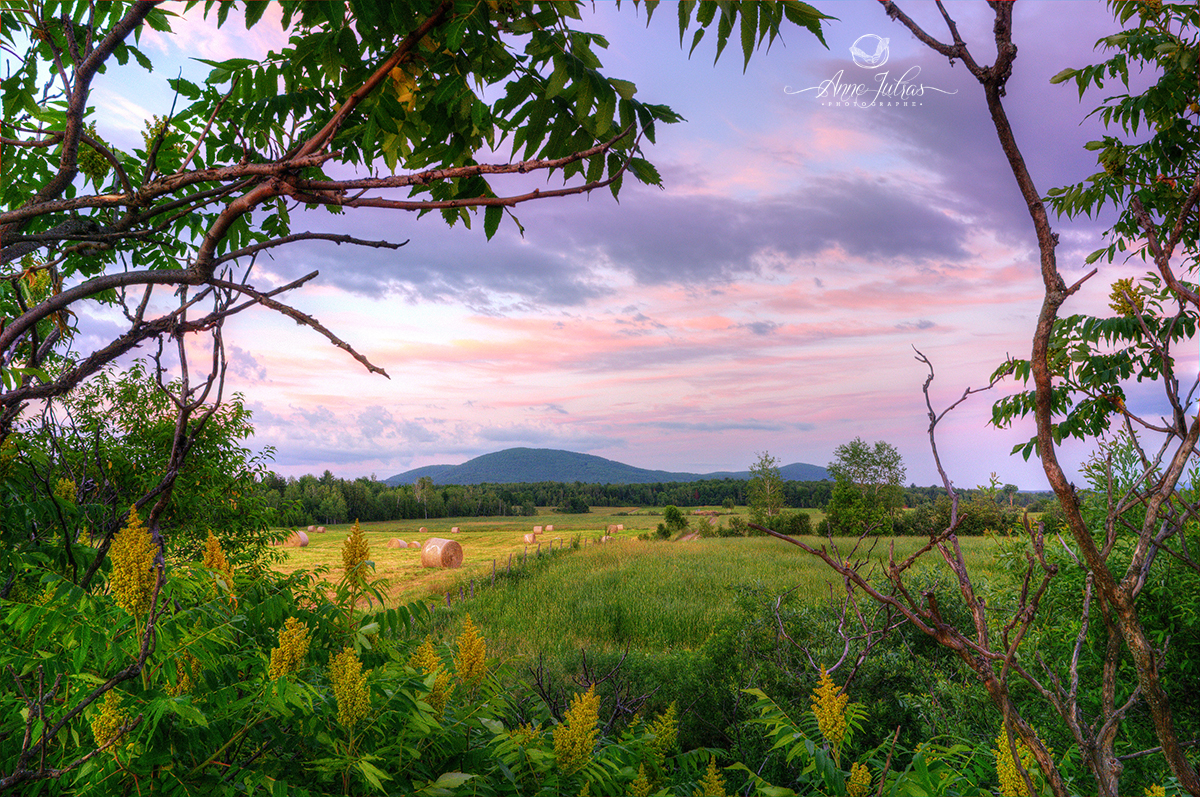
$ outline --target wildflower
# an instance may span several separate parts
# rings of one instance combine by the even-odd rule
[[[175,659],[176,672],[176,681],[174,685],[168,685],[166,690],[169,695],[176,697],[191,692],[195,685],[195,679],[199,678],[200,666],[199,660],[188,651],[184,650],[182,654]]]
[[[128,716],[123,707],[123,701],[121,695],[114,690],[110,690],[106,695],[99,714],[91,721],[91,728],[96,745],[100,747],[112,745],[128,731],[122,727],[128,723]],[[111,752],[116,753],[116,747],[112,746]]]
[[[996,747],[993,752],[995,757],[1001,797],[1029,797],[1030,793],[1024,779],[1015,765],[1010,747],[1007,729],[1002,726],[996,740]],[[1021,740],[1016,740],[1016,749],[1022,768],[1031,773],[1036,769],[1036,762],[1031,749]]]
[[[156,581],[156,575],[154,571],[155,546],[150,534],[139,518],[135,507],[131,507],[126,526],[115,535],[110,550],[112,565],[110,576],[110,588],[116,602],[130,614],[139,620],[149,608]]]
[[[649,730],[655,737],[649,744],[656,764],[660,764],[667,754],[673,750],[677,743],[678,730],[677,711],[676,703],[672,702],[664,712],[654,721],[650,723]]]
[[[693,797],[726,797],[726,793],[724,789],[724,782],[716,767],[715,757],[711,757],[704,777],[701,781],[697,790],[693,792]]]
[[[646,772],[644,763],[639,765],[638,773],[634,780],[630,783],[629,790],[630,797],[648,797],[651,792],[652,785]]]
[[[1165,797],[1165,787],[1161,785],[1153,785],[1145,788],[1144,793],[1145,797]]]
[[[849,698],[848,694],[840,690],[822,665],[820,678],[817,688],[813,691],[811,707],[817,719],[820,732],[831,748],[835,761],[838,760],[841,745],[845,737],[847,728],[845,711]]]
[[[284,628],[280,630],[278,638],[280,644],[270,652],[269,679],[276,680],[300,669],[307,655],[310,643],[310,631],[306,624],[290,616],[285,621]]]
[[[1110,308],[1121,316],[1127,318],[1141,315],[1144,307],[1144,298],[1138,287],[1134,285],[1132,278],[1117,279],[1112,285],[1110,295]]]
[[[532,723],[521,724],[509,732],[509,738],[517,745],[523,747],[527,746],[537,739],[541,732],[541,728],[540,724],[536,726]]]
[[[77,495],[77,490],[74,481],[68,478],[58,479],[53,493],[67,503],[75,504]]]
[[[872,780],[872,777],[868,768],[864,765],[856,762],[851,767],[850,776],[847,785],[847,793],[848,797],[866,797],[869,792]]]
[[[338,721],[344,728],[351,729],[361,720],[367,717],[369,710],[369,698],[366,680],[369,672],[363,672],[360,661],[352,648],[347,647],[336,656],[330,655],[329,676],[338,708]]]
[[[486,657],[486,645],[485,641],[472,621],[468,613],[464,619],[462,630],[457,640],[458,653],[455,658],[455,669],[461,681],[473,688],[487,674]]]
[[[454,688],[451,679],[450,673],[445,670],[439,657],[433,645],[431,637],[427,636],[423,643],[410,659],[409,665],[428,675],[436,673],[434,683],[428,696],[427,701],[433,709],[436,716],[441,717],[444,712],[446,704]]]
[[[342,551],[344,570],[347,578],[359,578],[358,573],[359,566],[366,561],[369,554],[369,544],[362,532],[358,521],[356,520],[352,528],[351,533],[343,544]]]
[[[233,584],[232,569],[218,539],[213,532],[209,530],[202,561],[203,566],[213,571],[220,577],[229,593],[233,597]]]
[[[592,755],[599,731],[597,726],[600,698],[595,694],[594,685],[584,694],[574,696],[563,722],[554,728],[554,746],[559,768],[567,775],[573,774],[582,768]]]

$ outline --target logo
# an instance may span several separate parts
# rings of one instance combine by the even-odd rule
[[[874,34],[865,34],[857,39],[849,48],[854,63],[861,68],[874,69],[884,66],[888,60],[889,52],[888,44],[890,40],[886,38],[882,38]]]
[[[862,108],[887,107],[921,107],[931,96],[956,94],[958,90],[946,90],[921,82],[921,67],[916,65],[910,67],[901,74],[893,76],[889,70],[883,69],[889,58],[889,39],[873,34],[864,34],[856,39],[849,49],[854,64],[862,69],[877,70],[865,83],[853,80],[855,73],[849,75],[842,69],[817,85],[800,89],[784,86],[786,94],[800,94],[812,92],[822,106]]]

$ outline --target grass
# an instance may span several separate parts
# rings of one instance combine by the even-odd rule
[[[394,602],[405,603],[421,599],[436,600],[448,592],[457,593],[460,585],[490,577],[494,561],[498,570],[507,567],[510,555],[516,563],[524,556],[536,554],[537,546],[525,546],[522,537],[536,526],[554,525],[554,531],[538,537],[543,550],[568,545],[576,535],[585,543],[603,535],[608,525],[624,525],[624,530],[615,533],[616,539],[628,539],[654,529],[661,520],[661,509],[641,509],[637,507],[601,507],[588,514],[558,515],[544,509],[536,517],[452,518],[394,521],[361,525],[370,545],[370,557],[376,564],[376,576],[389,580],[388,595]],[[276,568],[284,572],[325,566],[329,568],[328,578],[335,580],[341,577],[341,546],[352,525],[328,526],[326,534],[309,534],[310,544],[304,548],[283,548],[284,559]],[[454,570],[427,569],[421,566],[419,550],[386,548],[392,538],[423,542],[431,536],[457,540],[464,549],[463,568]],[[451,532],[451,527],[460,527],[457,535]],[[704,520],[693,517],[693,526]]]
[[[570,552],[530,575],[478,593],[474,599],[455,604],[455,613],[469,612],[490,639],[503,643],[507,654],[562,653],[583,648],[590,651],[621,649],[628,645],[643,651],[693,650],[704,643],[712,629],[719,627],[738,615],[738,590],[758,588],[773,596],[795,587],[804,599],[819,600],[829,597],[831,587],[840,591],[840,580],[821,562],[796,547],[772,538],[713,538],[673,543],[632,540]],[[993,575],[995,542],[975,537],[962,542],[970,561],[978,566],[974,572],[983,579]],[[915,538],[896,538],[896,554],[899,559],[917,549],[923,541]],[[876,563],[886,561],[888,545],[878,545],[871,558]],[[829,543],[827,539],[814,537],[804,540],[815,548]]]
[[[491,641],[501,641],[509,654],[621,649],[628,645],[644,650],[696,649],[711,631],[737,615],[738,590],[760,588],[773,596],[795,587],[805,599],[822,600],[841,585],[822,562],[787,543],[768,537],[695,539],[683,542],[639,541],[637,535],[653,530],[661,520],[661,509],[603,508],[586,515],[542,515],[526,518],[464,518],[363,524],[378,577],[388,579],[389,606],[420,600],[439,602],[452,592],[455,615],[469,610]],[[328,568],[331,581],[341,577],[341,545],[350,526],[340,525],[321,535],[312,535],[306,549],[284,549],[286,560],[280,570]],[[391,538],[423,541],[431,537],[455,538],[464,548],[464,565],[460,570],[423,569],[419,550],[386,548]],[[960,540],[977,581],[996,578],[996,542],[982,537]],[[903,537],[879,541],[869,556],[875,565],[885,562],[892,544],[899,560],[923,545],[923,538]],[[539,537],[544,552],[553,540],[556,556],[536,560],[537,546],[525,546],[522,536],[536,525],[552,524],[555,530]],[[516,575],[489,587],[493,564],[504,575],[511,555]],[[611,525],[625,525],[611,545],[591,545]],[[476,597],[459,603],[459,590],[469,594],[472,579],[476,585]],[[805,541],[814,547],[828,545],[827,538],[809,537]],[[690,517],[692,530],[707,522],[705,518]],[[583,545],[578,551],[568,549],[577,536]],[[844,552],[852,540],[837,540]],[[940,563],[936,556],[927,556],[927,563]]]

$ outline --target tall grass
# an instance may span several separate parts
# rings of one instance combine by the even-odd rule
[[[840,579],[821,562],[797,548],[772,538],[756,537],[695,540],[681,543],[626,541],[569,552],[528,575],[479,592],[475,598],[455,605],[453,614],[468,611],[489,637],[510,654],[563,653],[574,649],[611,650],[627,647],[645,651],[693,650],[704,643],[710,632],[736,616],[738,590],[756,585],[775,595],[794,588],[803,599],[818,601],[841,589]],[[992,573],[996,544],[989,539],[968,539],[962,543],[983,579]],[[896,558],[904,557],[923,544],[919,538],[896,538]],[[874,567],[887,559],[889,543],[883,540],[869,556]],[[810,545],[829,544],[824,538],[807,538]]]

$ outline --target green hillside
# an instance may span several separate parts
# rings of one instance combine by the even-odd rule
[[[461,465],[439,465],[423,467],[392,476],[383,481],[390,485],[407,484],[427,475],[440,485],[466,485],[486,483],[507,484],[550,482],[597,484],[636,484],[698,481],[708,479],[749,479],[749,471],[702,474],[643,469],[597,456],[553,449],[513,448],[476,457]],[[829,478],[824,468],[803,463],[796,463],[780,468],[784,479],[804,481],[817,481]]]

